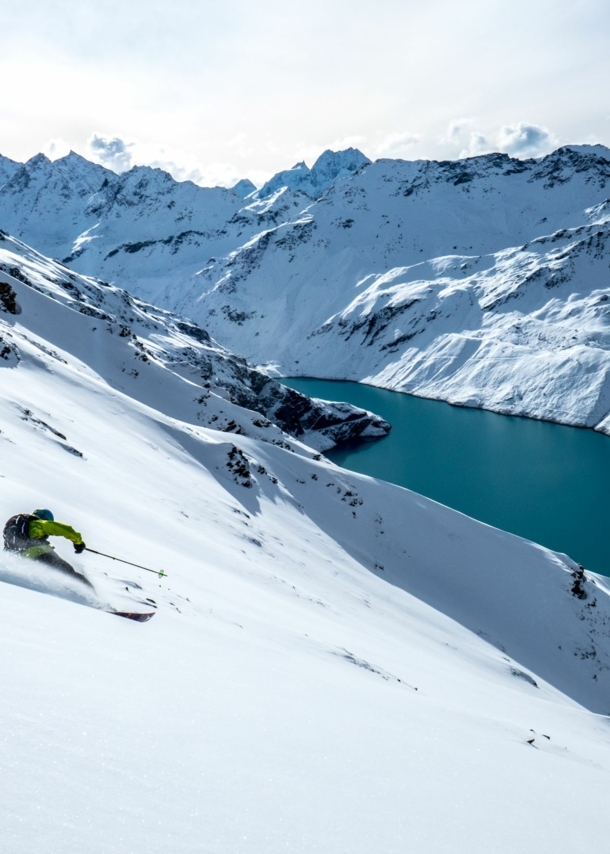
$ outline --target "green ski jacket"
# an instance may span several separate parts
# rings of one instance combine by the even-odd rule
[[[36,519],[30,522],[29,529],[29,535],[30,539],[41,539],[50,536],[61,536],[69,540],[75,544],[79,544],[83,542],[82,536],[70,526],[58,522]],[[41,542],[41,544],[32,546],[24,550],[22,554],[26,557],[33,558],[53,550],[53,547],[47,542]]]

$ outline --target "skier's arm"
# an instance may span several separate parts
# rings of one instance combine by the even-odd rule
[[[53,521],[36,519],[31,522],[29,528],[29,534],[32,539],[48,536],[62,536],[77,545],[83,543],[82,535],[69,526]]]

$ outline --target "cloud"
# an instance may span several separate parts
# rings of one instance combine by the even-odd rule
[[[474,122],[474,118],[459,118],[449,122],[445,136],[440,139],[441,143],[451,143],[455,145],[459,145],[464,133]]]
[[[244,158],[249,157],[254,154],[254,148],[247,144],[248,138],[247,134],[243,132],[239,132],[227,143],[228,147],[238,156]]]
[[[462,118],[452,120],[440,142],[454,152],[451,156],[462,158],[478,156],[495,151],[501,151],[516,157],[536,157],[549,153],[557,144],[557,137],[547,128],[524,122],[519,122],[494,129],[487,127],[482,130],[476,127],[478,121],[472,118]]]
[[[460,152],[460,158],[473,157],[489,153],[494,150],[494,146],[490,143],[485,135],[479,132],[472,132],[469,136],[468,146]]]
[[[408,132],[391,134],[384,139],[376,148],[376,154],[382,157],[398,157],[402,154],[406,154],[409,149],[420,140],[419,135]]]
[[[499,150],[518,157],[532,157],[541,156],[549,152],[557,143],[556,137],[546,128],[522,122],[514,124],[503,126],[497,134],[497,142]]]
[[[89,150],[93,158],[102,165],[118,173],[126,172],[134,165],[132,151],[135,145],[135,142],[128,142],[118,137],[109,137],[94,133],[88,141]]]
[[[267,179],[256,170],[248,170],[246,176],[231,163],[225,162],[214,162],[202,164],[190,154],[179,149],[173,149],[123,138],[119,136],[107,136],[96,132],[88,139],[88,150],[90,158],[120,175],[135,166],[147,166],[161,169],[169,173],[177,181],[191,181],[201,186],[215,186],[232,187],[240,178],[248,177],[260,186]],[[242,135],[237,135],[235,145],[242,143]],[[238,150],[236,155],[241,156]]]
[[[61,138],[54,138],[47,142],[43,149],[43,153],[51,160],[56,160],[69,154],[70,150],[70,146]]]
[[[476,121],[473,117],[466,118],[456,118],[449,122],[445,134],[440,140],[441,145],[446,146],[453,150],[453,156],[464,158],[478,156],[493,150],[493,144],[489,142],[487,135],[477,130],[470,130]]]

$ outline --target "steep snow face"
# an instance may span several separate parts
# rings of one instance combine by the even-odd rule
[[[50,261],[20,242],[0,232],[0,358],[12,365],[19,363],[23,335],[18,332],[22,310],[27,315],[29,332],[36,332],[55,347],[64,348],[113,387],[188,423],[209,425],[226,432],[253,435],[289,447],[288,435],[305,437],[312,446],[325,450],[340,442],[362,437],[374,438],[386,435],[390,426],[377,416],[346,404],[324,404],[287,389],[214,342],[208,333],[194,324],[129,296],[126,292],[108,284],[78,276],[56,262]],[[14,317],[15,329],[8,323]]]
[[[95,583],[96,597],[38,567],[0,552],[0,681],[9,688],[0,707],[3,771],[0,780],[0,821],[3,849],[14,854],[134,854],[187,854],[194,851],[273,854],[321,851],[400,854],[413,849],[471,854],[555,854],[559,851],[602,851],[607,840],[606,791],[599,781],[610,768],[610,735],[605,715],[610,709],[610,598],[604,579],[580,571],[568,558],[469,519],[406,490],[344,471],[293,439],[287,449],[254,433],[234,435],[192,423],[170,355],[198,343],[192,330],[175,329],[178,321],[113,289],[80,279],[6,238],[0,248],[23,260],[1,289],[0,327],[11,353],[0,359],[0,517],[44,505],[81,531],[89,547],[168,572],[166,579],[86,553],[76,558],[61,540],[57,548]],[[100,612],[106,606],[157,611],[153,621],[141,626]],[[205,337],[199,355],[215,359],[215,372],[228,357]],[[136,330],[149,360],[130,355],[139,345],[120,325]],[[120,321],[106,319],[112,305]]]
[[[312,199],[317,199],[338,179],[349,176],[362,167],[372,162],[358,150],[353,148],[349,148],[339,152],[327,150],[317,159],[310,170],[304,162],[297,163],[292,169],[279,172],[262,187],[255,195],[261,199],[269,197],[283,187],[303,192]]]
[[[76,221],[82,222],[90,199],[106,180],[107,170],[88,161],[73,152],[65,157],[53,162],[40,153],[18,168],[0,190],[2,202],[2,227],[6,230],[29,234],[33,240],[56,255],[61,255],[69,243],[70,232],[74,232]]]

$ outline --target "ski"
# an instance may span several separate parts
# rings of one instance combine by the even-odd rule
[[[149,620],[154,616],[156,612],[138,612],[118,611],[112,610],[107,612],[114,615],[119,616],[132,620],[140,622],[145,622]]]

